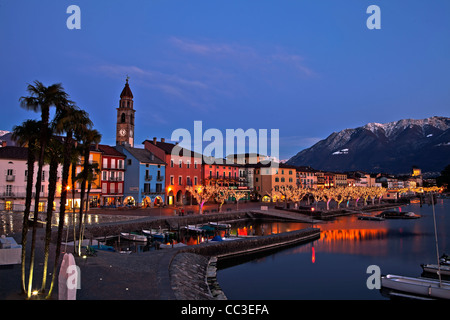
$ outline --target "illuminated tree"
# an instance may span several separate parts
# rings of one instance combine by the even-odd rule
[[[349,195],[348,188],[346,187],[337,187],[336,190],[337,194],[335,199],[337,202],[337,206],[338,210],[340,208],[340,204],[345,200],[347,200]]]
[[[309,194],[309,190],[303,188],[297,187],[292,187],[291,190],[291,200],[300,205],[301,200],[308,194]]]
[[[236,202],[236,208],[238,211],[238,206],[239,200],[244,198],[246,197],[246,193],[244,191],[240,191],[236,189],[231,189],[233,190],[229,190],[231,196],[235,198]]]
[[[185,190],[189,191],[196,200],[199,205],[199,214],[203,214],[203,205],[212,197],[217,193],[218,187],[214,185],[210,185],[202,186],[204,185],[200,185],[196,186],[187,186]]]
[[[230,195],[231,194],[229,189],[226,187],[224,187],[216,186],[216,190],[214,192],[214,198],[219,204],[219,212],[223,211],[222,210],[222,206],[227,199],[229,199]]]
[[[326,201],[327,210],[331,209],[329,207],[329,205],[330,201],[334,199],[336,196],[336,190],[333,188],[326,188],[322,190],[323,196],[323,200]]]
[[[316,210],[318,207],[318,203],[323,200],[324,200],[324,191],[321,189],[312,189],[311,188],[310,193],[313,197],[315,202]]]

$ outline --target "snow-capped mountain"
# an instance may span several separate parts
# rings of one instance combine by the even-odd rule
[[[335,132],[325,139],[320,141],[311,147],[300,152],[287,161],[289,165],[308,165],[316,169],[340,171],[355,170],[362,170],[372,172],[407,173],[413,165],[420,166],[423,172],[431,171],[436,172],[441,171],[446,165],[450,164],[450,118],[442,117],[431,117],[426,119],[417,120],[413,119],[404,119],[384,124],[376,123],[370,123],[354,129],[345,129],[339,132]]]

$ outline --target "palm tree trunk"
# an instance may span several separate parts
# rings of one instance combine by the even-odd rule
[[[46,146],[45,138],[43,138],[41,142],[41,149],[39,159],[39,163],[37,175],[36,186],[35,190],[34,215],[32,234],[31,251],[30,260],[29,277],[28,284],[27,297],[30,298],[31,296],[33,279],[34,267],[35,254],[36,236],[36,228],[38,219],[39,209],[40,192],[41,188],[42,180],[42,172],[44,157],[45,146]]]
[[[45,291],[47,277],[47,273],[49,253],[49,249],[51,238],[51,222],[53,214],[53,208],[54,210],[53,204],[55,196],[57,180],[58,159],[55,157],[53,157],[50,162],[49,177],[48,199],[47,210],[47,216],[45,238],[44,253],[44,257],[43,274],[42,281],[41,292]]]
[[[27,293],[26,284],[26,273],[25,266],[26,254],[27,238],[29,219],[32,197],[32,192],[34,173],[35,151],[33,147],[29,145],[28,149],[27,170],[27,179],[26,194],[25,207],[23,219],[22,230],[22,241],[21,264],[21,271],[22,289],[23,293]]]
[[[89,159],[90,149],[89,151],[90,146],[88,144],[86,147],[85,145],[84,160],[83,177],[81,186],[80,199],[79,221],[79,232],[80,238],[79,236],[78,251],[78,255],[81,255],[81,244],[83,240],[81,237],[83,220],[84,199],[86,186],[87,177],[88,171]]]
[[[92,183],[90,182],[89,181],[87,193],[86,206],[83,221],[82,228],[81,232],[80,239],[83,239],[84,237],[85,226],[86,216],[88,210],[89,202],[89,196],[91,188]]]
[[[48,294],[46,298],[49,299],[52,293],[54,284],[56,277],[56,272],[59,260],[61,249],[62,236],[64,224],[66,206],[67,192],[68,179],[70,166],[70,161],[72,149],[72,134],[73,133],[69,132],[66,138],[64,148],[64,157],[62,175],[61,191],[60,210],[56,245],[55,258],[53,267],[52,278]]]

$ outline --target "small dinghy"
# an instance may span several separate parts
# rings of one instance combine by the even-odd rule
[[[146,242],[147,240],[147,236],[133,233],[128,233],[122,232],[120,236],[128,240],[135,241]]]

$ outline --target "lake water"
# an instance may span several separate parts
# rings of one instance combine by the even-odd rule
[[[428,205],[410,204],[399,208],[403,211],[411,211],[422,216],[421,219],[372,221],[358,220],[356,216],[340,217],[334,220],[314,225],[321,229],[320,240],[283,249],[268,254],[236,259],[219,264],[217,280],[228,299],[257,299],[275,300],[310,299],[353,300],[357,299],[370,300],[388,299],[377,290],[368,290],[366,283],[368,276],[367,267],[371,265],[379,266],[382,274],[394,274],[416,277],[422,275],[421,263],[436,263],[435,239],[432,207]],[[439,255],[450,252],[450,199],[438,199],[435,206],[439,251]],[[297,229],[298,225],[292,226],[273,223],[264,229]],[[299,224],[303,227],[310,227],[312,224]]]

